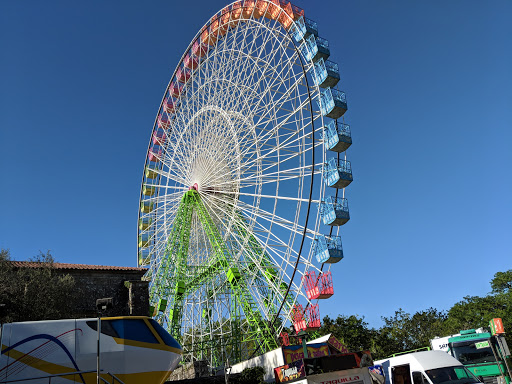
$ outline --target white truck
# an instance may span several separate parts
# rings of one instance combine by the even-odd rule
[[[456,359],[444,352],[440,351],[424,351],[420,352],[408,353],[376,361],[374,363],[383,367],[385,378],[385,384],[476,384],[480,383],[476,377]]]
[[[442,337],[434,337],[436,338],[430,340],[430,342],[432,350],[440,350],[445,352],[449,352],[449,339],[455,337],[461,336],[461,333],[451,335]],[[475,330],[474,329],[474,333],[481,334],[485,332],[484,328],[479,328]]]

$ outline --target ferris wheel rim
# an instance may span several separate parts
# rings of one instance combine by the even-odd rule
[[[314,87],[310,87],[306,73],[305,64],[296,44],[290,36],[290,41],[294,44],[294,48],[301,62],[301,69],[303,73],[303,78],[306,80],[307,98],[309,106],[311,130],[310,131],[312,139],[312,158],[307,207],[306,222],[303,228],[300,243],[300,248],[295,260],[291,281],[293,280],[297,272],[304,245],[308,231],[308,223],[311,212],[310,212],[313,201],[312,197],[314,188],[315,170],[315,125],[315,115],[312,103],[314,97],[312,96],[311,91]],[[178,69],[180,68],[186,55],[191,49],[194,43],[199,37],[202,31],[211,24],[211,21],[205,24],[199,31],[184,52],[174,72],[163,96],[157,116],[154,121],[153,128],[148,147],[148,154],[151,147],[151,142],[153,135],[158,129],[158,116],[162,113],[165,97],[168,93],[172,83],[175,81]],[[286,298],[289,295],[292,284],[289,284],[285,296],[282,301],[278,312],[273,319],[271,325],[273,325],[278,318],[281,311],[284,305]],[[143,175],[141,186],[139,205],[139,218],[141,214],[141,204],[143,201],[143,195],[142,191],[145,179]],[[145,168],[149,162],[148,157],[146,157]],[[157,197],[161,196],[159,188]],[[269,3],[269,0],[263,0]],[[323,117],[320,116],[323,122]],[[318,222],[318,214],[317,219]]]

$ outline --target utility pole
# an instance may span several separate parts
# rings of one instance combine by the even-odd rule
[[[98,315],[97,322],[97,384],[100,384],[101,379],[100,372],[100,345],[101,323],[101,316],[104,311],[108,309],[112,308],[113,303],[111,298],[105,298],[101,299],[96,299],[96,306]]]
[[[226,358],[225,373],[225,384],[229,384],[229,375],[230,369],[229,362],[229,358]]]

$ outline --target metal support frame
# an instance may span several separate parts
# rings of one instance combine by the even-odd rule
[[[249,253],[251,252],[253,264],[249,265],[249,269],[252,266],[258,270],[258,278],[262,281],[271,286],[276,284],[272,277],[277,276],[277,269],[271,260],[269,255],[263,251],[254,235],[248,232],[245,225],[245,219],[239,214],[240,222],[235,222],[235,229],[239,234],[241,238],[248,238]],[[271,289],[266,292],[259,292],[266,298],[265,302],[269,311],[274,315],[277,314],[277,310],[274,306],[277,294],[274,290]],[[288,287],[285,283],[276,288],[282,296],[286,298],[285,302],[289,306],[288,311],[289,313],[294,305],[293,298],[289,295],[285,295]],[[255,260],[258,264],[254,264]]]
[[[278,344],[275,336],[269,324],[263,317],[251,293],[247,288],[249,286],[244,269],[239,270],[232,262],[232,256],[196,190],[192,189],[184,194],[174,220],[172,231],[168,239],[167,252],[168,257],[162,263],[154,278],[151,293],[151,301],[155,302],[159,299],[167,300],[167,307],[171,313],[167,327],[169,331],[178,342],[182,343],[181,332],[182,315],[184,297],[198,289],[220,273],[225,274],[232,296],[230,304],[231,326],[231,334],[233,338],[229,340],[219,340],[213,336],[210,340],[204,340],[201,350],[202,354],[212,354],[213,360],[219,362],[222,357],[218,356],[219,348],[230,346],[232,353],[237,360],[241,361],[242,353],[240,346],[242,340],[255,348],[260,343],[266,351],[277,348]],[[215,256],[207,266],[190,268],[187,262],[192,216],[195,211],[207,237]],[[254,259],[262,261],[260,267],[268,269],[275,267],[268,256],[264,254],[254,237],[250,235],[251,246],[249,252],[261,256]],[[247,235],[247,231],[242,224],[235,229],[242,235]],[[264,276],[264,281],[271,283],[269,276]],[[210,321],[208,307],[205,321]],[[163,313],[159,317],[163,323]],[[246,319],[242,320],[242,312]],[[276,295],[272,292],[268,295]]]
[[[158,271],[151,289],[151,297],[155,302],[155,297],[162,299],[168,300],[167,306],[172,308],[172,316],[170,320],[169,330],[176,340],[181,343],[181,315],[183,304],[183,292],[178,290],[186,278],[185,274],[190,236],[190,225],[192,217],[193,207],[192,194],[186,193],[183,197],[175,219],[175,224],[169,237],[166,254],[169,256],[162,263],[161,267]]]

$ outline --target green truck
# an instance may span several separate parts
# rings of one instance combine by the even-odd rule
[[[448,336],[431,340],[432,348],[445,351],[457,359],[485,384],[510,384],[511,380],[510,364],[506,360],[510,358],[510,353],[504,337],[501,335],[493,335],[489,332],[472,330],[460,330],[460,334]]]

